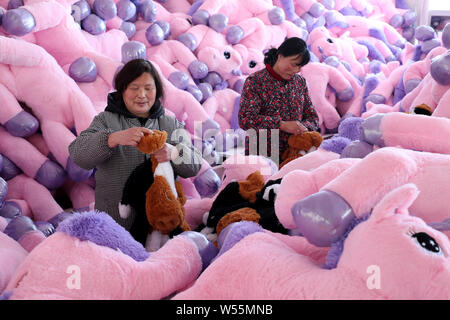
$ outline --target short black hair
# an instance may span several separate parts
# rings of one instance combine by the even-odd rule
[[[285,57],[301,55],[302,59],[300,65],[303,66],[307,64],[310,60],[310,54],[306,43],[303,39],[296,37],[292,37],[287,39],[277,48],[279,49],[272,48],[265,53],[264,63],[273,66],[277,60],[279,54]]]
[[[117,92],[122,96],[123,92],[127,89],[128,85],[137,78],[141,76],[145,72],[149,73],[153,78],[155,83],[156,89],[156,95],[155,100],[158,100],[164,97],[164,90],[162,81],[160,76],[158,72],[151,62],[145,59],[135,59],[126,63],[120,70],[116,75],[114,79],[114,86]]]

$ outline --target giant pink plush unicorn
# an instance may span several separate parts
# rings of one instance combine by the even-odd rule
[[[242,230],[236,230],[238,240],[243,235],[249,234],[229,249],[231,245],[223,246],[217,258],[197,280],[193,286],[175,296],[175,300],[190,299],[275,299],[279,300],[292,299],[441,299],[445,300],[450,298],[450,241],[445,235],[427,225],[420,219],[409,215],[408,208],[417,196],[419,191],[413,184],[407,184],[387,194],[377,205],[367,220],[354,221],[355,227],[332,248],[326,259],[326,268],[315,260],[299,252],[290,243],[268,233]],[[227,238],[235,236],[232,229],[225,237],[221,244],[227,243]]]
[[[59,225],[57,232],[38,245],[27,257],[16,271],[5,290],[4,297],[12,299],[161,299],[190,285],[217,253],[217,249],[199,233],[188,232],[174,238],[158,251],[150,254],[121,227],[105,213],[91,211],[76,214]]]

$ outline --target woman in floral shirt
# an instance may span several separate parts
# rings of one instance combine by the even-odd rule
[[[245,150],[246,154],[258,154],[270,157],[277,163],[280,156],[288,147],[288,139],[291,134],[299,134],[306,131],[319,131],[318,116],[311,102],[305,78],[298,74],[302,66],[308,64],[310,57],[306,43],[300,38],[293,37],[285,40],[278,49],[272,48],[265,55],[264,61],[266,68],[250,75],[245,81],[240,101],[239,120],[240,127],[247,132],[246,145]],[[259,147],[257,141],[263,143],[265,134],[267,138],[267,153]],[[275,139],[279,137],[278,141],[272,141],[271,136]],[[274,149],[272,155],[271,144]],[[277,142],[280,143],[277,149]],[[262,129],[267,129],[266,133]]]

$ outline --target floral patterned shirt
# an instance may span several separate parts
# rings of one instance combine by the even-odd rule
[[[290,80],[284,80],[274,71],[270,65],[266,65],[266,68],[252,74],[245,81],[241,96],[239,115],[239,125],[244,130],[254,129],[258,140],[252,140],[251,136],[246,138],[245,155],[254,154],[253,149],[257,146],[257,154],[265,155],[271,157],[274,161],[274,155],[271,154],[271,135],[276,136],[270,129],[280,129],[280,121],[293,121],[298,120],[310,131],[319,131],[318,115],[311,102],[308,92],[306,81],[301,75],[297,74]],[[278,159],[288,147],[288,138],[292,134],[279,130],[279,142]],[[259,146],[254,145],[255,141],[260,141],[259,136],[265,131],[258,131],[262,129],[267,129],[267,153],[260,151]]]

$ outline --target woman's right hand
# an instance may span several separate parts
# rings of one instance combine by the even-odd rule
[[[308,131],[306,127],[305,127],[298,121],[281,121],[280,126],[280,130],[284,131],[288,133],[294,134],[300,134],[303,132]]]
[[[136,146],[144,135],[153,133],[153,131],[147,128],[143,127],[135,127],[115,132],[110,134],[108,138],[108,145],[111,149],[119,145],[128,146]]]

